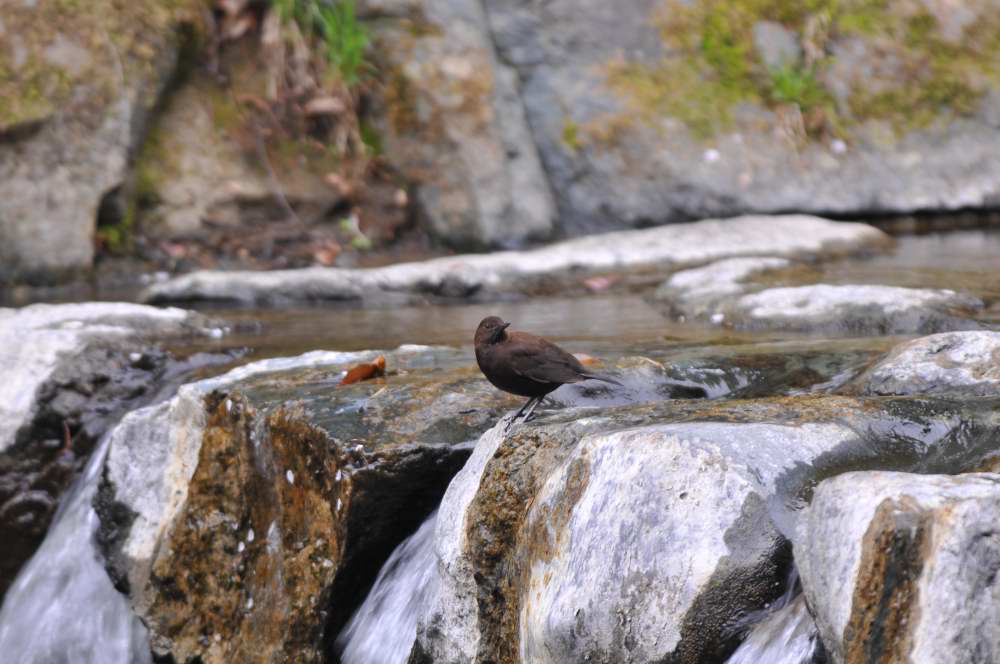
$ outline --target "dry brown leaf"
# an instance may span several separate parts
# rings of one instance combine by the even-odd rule
[[[386,361],[384,356],[380,354],[372,363],[363,363],[356,365],[350,369],[341,381],[339,385],[346,385],[368,380],[385,375]]]

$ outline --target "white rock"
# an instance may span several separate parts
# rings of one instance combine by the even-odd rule
[[[856,251],[889,243],[884,233],[866,224],[837,222],[801,215],[781,216],[751,216],[673,225],[581,237],[532,250],[453,256],[370,269],[312,268],[258,272],[194,272],[148,288],[143,296],[150,301],[221,299],[248,302],[276,302],[309,299],[339,299],[384,298],[417,291],[459,295],[485,290],[491,292],[517,291],[533,281],[574,271],[603,271],[647,267],[677,269],[732,257],[767,255],[789,257]]]
[[[936,334],[912,340],[895,347],[888,355],[859,378],[861,393],[883,395],[926,394],[961,396],[1000,396],[1000,332],[986,331],[967,331]]]
[[[836,285],[819,284],[806,286],[773,288],[740,297],[732,307],[742,325],[749,327],[781,328],[819,331],[893,334],[931,332],[947,329],[979,327],[975,322],[956,316],[955,312],[970,313],[982,308],[982,302],[973,297],[959,294],[949,290],[916,289],[875,285]]]
[[[31,420],[37,406],[36,399],[39,390],[58,370],[70,370],[89,349],[98,347],[138,345],[141,341],[169,337],[185,332],[190,333],[200,324],[200,315],[174,308],[163,309],[128,303],[94,303],[52,305],[38,304],[19,309],[0,309],[0,371],[4,378],[0,383],[0,453],[14,443],[19,430]]]
[[[720,260],[701,267],[677,272],[661,285],[656,294],[657,297],[674,299],[681,303],[688,303],[699,300],[709,300],[742,292],[744,288],[741,282],[756,274],[767,270],[788,267],[791,263],[784,258],[764,257],[747,257]]]

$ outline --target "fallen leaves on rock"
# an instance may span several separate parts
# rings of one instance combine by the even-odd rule
[[[339,385],[347,385],[383,376],[385,375],[386,361],[384,355],[379,355],[373,362],[357,364],[350,369],[341,381]]]

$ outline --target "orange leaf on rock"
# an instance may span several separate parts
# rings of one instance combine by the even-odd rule
[[[601,360],[599,359],[584,353],[577,353],[573,355],[581,364],[585,366],[589,366],[601,364]]]
[[[353,366],[347,373],[341,381],[339,385],[346,385],[372,379],[381,376],[385,375],[386,361],[384,356],[380,355],[372,363],[363,363]]]

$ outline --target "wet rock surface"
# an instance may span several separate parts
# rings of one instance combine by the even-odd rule
[[[324,652],[393,547],[435,507],[446,484],[469,454],[467,442],[513,404],[467,370],[448,369],[447,353],[404,349],[389,356],[390,375],[385,379],[342,386],[338,384],[350,364],[374,358],[374,353],[315,353],[293,359],[265,361],[237,369],[225,376],[183,386],[172,401],[131,413],[114,432],[97,509],[102,519],[101,538],[113,576],[150,629],[153,652],[183,662],[195,657],[205,662],[252,661],[326,661]]]
[[[591,236],[564,241],[534,250],[476,255],[461,255],[371,269],[312,268],[261,273],[197,271],[150,287],[144,294],[146,301],[159,302],[204,300],[272,304],[294,301],[355,300],[370,302],[398,302],[436,298],[496,297],[501,294],[533,291],[565,284],[567,277],[575,280],[584,275],[643,269],[669,271],[726,258],[764,255],[791,258],[825,258],[886,248],[891,242],[884,233],[864,224],[834,222],[810,216],[789,215],[772,217],[742,217]]]
[[[842,285],[820,284],[759,289],[759,286],[741,281],[755,273],[785,267],[773,259],[748,260],[748,262],[720,262],[704,268],[678,273],[658,289],[654,297],[667,305],[672,316],[681,316],[742,330],[768,330],[817,333],[835,336],[867,336],[932,333],[951,330],[981,329],[982,325],[975,320],[983,308],[983,302],[976,297],[946,289],[923,289],[876,285]]]
[[[995,402],[976,405],[908,399],[858,399],[820,396],[746,401],[674,401],[602,411],[583,409],[555,413],[504,438],[497,428],[486,434],[443,498],[436,535],[440,589],[438,603],[420,625],[411,661],[570,661],[632,659],[636,661],[696,661],[727,656],[739,643],[737,624],[782,593],[790,557],[787,540],[795,530],[796,513],[817,481],[860,466],[957,471],[977,464],[998,444]]]
[[[805,594],[814,613],[824,641],[835,662],[891,661],[896,662],[992,661],[1000,657],[1000,637],[997,626],[1000,597],[994,578],[1000,566],[1000,537],[996,527],[1000,505],[1000,475],[990,473],[949,476],[878,472],[847,473],[821,483],[800,523],[795,549]]]
[[[736,258],[713,262],[706,266],[678,272],[673,275],[660,286],[654,294],[654,299],[670,301],[681,315],[695,317],[713,314],[715,306],[726,297],[744,293],[745,287],[742,282],[752,276],[771,270],[789,267],[791,263],[787,259],[772,257],[755,257],[751,258]]]
[[[857,389],[860,393],[875,395],[913,394],[935,394],[959,397],[991,396],[1000,394],[1000,333],[989,331],[972,331],[939,334],[919,338],[900,345],[858,379]]]
[[[734,326],[860,334],[924,334],[950,329],[965,329],[979,327],[967,317],[982,307],[982,302],[975,298],[946,290],[912,289],[883,286],[836,286],[820,285],[769,289],[742,297],[735,303]]]
[[[96,503],[101,520],[99,539],[113,579],[148,627],[154,653],[180,661],[199,656],[204,662],[241,660],[269,653],[281,661],[324,661],[335,637],[393,549],[437,505],[450,479],[461,469],[481,432],[520,405],[521,400],[499,392],[481,377],[468,352],[405,346],[387,355],[388,376],[341,386],[347,367],[373,359],[378,353],[315,353],[248,364],[220,377],[182,386],[174,399],[130,413],[113,432],[104,477]],[[754,370],[735,368],[727,371],[705,360],[670,369],[648,358],[634,356],[600,367],[620,377],[625,386],[615,395],[603,384],[565,386],[551,395],[557,407],[600,409],[623,403],[654,403],[673,398],[716,397],[746,389]]]
[[[160,342],[204,335],[211,330],[207,318],[179,309],[163,309],[123,303],[93,303],[74,305],[36,305],[18,310],[0,309],[0,364],[5,379],[0,384],[0,537],[5,543],[0,560],[0,597],[19,568],[39,544],[64,491],[77,474],[99,438],[124,412],[143,404],[173,382],[186,365],[174,361],[160,346]]]

